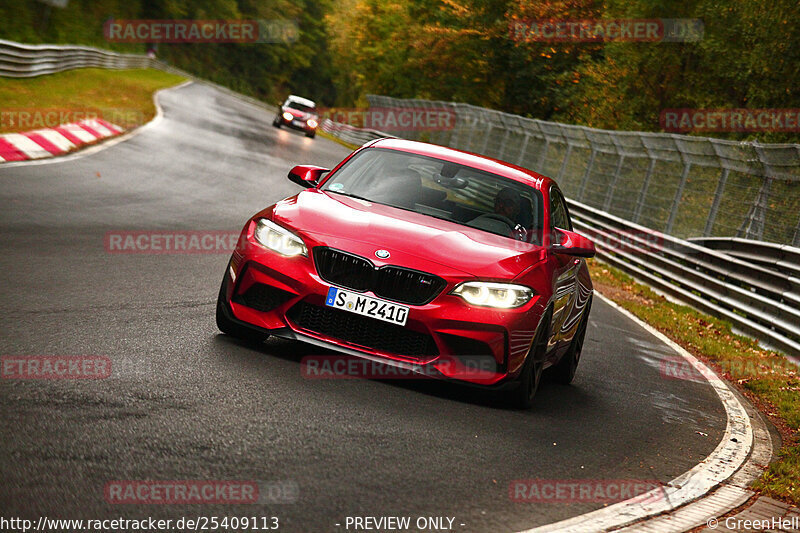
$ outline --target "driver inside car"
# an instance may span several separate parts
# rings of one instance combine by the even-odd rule
[[[520,211],[521,199],[520,195],[516,191],[509,187],[507,187],[500,190],[495,197],[494,206],[495,213],[504,216],[516,224],[517,218]]]
[[[516,190],[510,187],[505,187],[498,192],[494,201],[494,212],[481,215],[468,223],[468,225],[498,234],[507,236],[516,240],[527,242],[529,233],[525,223],[521,221],[521,214],[523,203],[523,198]]]
[[[495,198],[494,207],[495,213],[505,217],[512,222],[510,237],[520,241],[527,241],[528,233],[524,223],[521,223],[521,212],[524,200],[517,191],[510,187],[505,187],[498,192]]]

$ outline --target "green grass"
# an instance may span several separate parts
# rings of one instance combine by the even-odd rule
[[[145,69],[123,70],[90,69],[74,70],[40,77],[25,79],[0,78],[0,97],[2,117],[0,121],[0,133],[18,132],[45,127],[53,127],[64,121],[68,122],[98,116],[126,129],[140,125],[150,120],[156,114],[152,96],[155,91],[181,83],[185,78],[157,70]]]
[[[687,306],[671,302],[617,269],[591,259],[589,265],[593,282],[597,290],[671,338],[690,352],[712,366],[722,377],[735,386],[760,408],[781,431],[784,442],[777,458],[754,484],[753,488],[767,495],[800,506],[800,447],[797,442],[800,435],[800,379],[797,367],[779,353],[763,349],[753,340],[733,333],[728,323],[697,311]]]
[[[325,138],[335,142],[351,150],[357,150],[361,146],[347,142],[335,136],[323,131],[320,129],[317,130],[317,135]]]

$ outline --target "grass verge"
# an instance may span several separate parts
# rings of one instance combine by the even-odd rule
[[[319,129],[318,128],[317,135],[325,138],[335,142],[351,150],[354,150],[361,147],[358,145],[352,144]]]
[[[24,132],[35,129],[55,127],[60,124],[95,117],[102,118],[126,129],[136,127],[152,119],[156,112],[152,95],[157,90],[176,85],[184,81],[182,77],[152,69],[114,70],[88,68],[25,79],[0,78],[0,133]]]
[[[596,260],[588,260],[593,283],[597,290],[672,339],[713,368],[721,376],[743,393],[774,423],[781,433],[784,442],[777,457],[752,488],[766,495],[796,505],[800,505],[800,446],[797,441],[800,436],[800,379],[797,366],[780,353],[762,349],[753,339],[732,333],[729,323],[697,311],[685,305],[673,303],[619,270]],[[687,375],[687,379],[700,377]]]

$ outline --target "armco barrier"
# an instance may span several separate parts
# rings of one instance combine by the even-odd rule
[[[28,45],[0,39],[0,76],[17,78],[32,77],[60,72],[77,68],[93,67],[111,69],[124,69],[147,68],[156,66],[156,61],[143,55],[127,54],[122,54],[90,47],[65,45]]]
[[[598,257],[662,291],[705,312],[723,318],[740,330],[761,340],[766,344],[800,358],[800,279],[780,269],[774,269],[759,262],[743,259],[706,246],[659,233],[575,201],[568,201],[576,229],[594,240],[597,245]],[[800,268],[800,264],[792,262],[794,270]]]
[[[372,140],[389,136],[388,134],[375,130],[359,128],[346,124],[338,123],[326,118],[320,124],[321,130],[334,136],[349,144],[360,146]]]

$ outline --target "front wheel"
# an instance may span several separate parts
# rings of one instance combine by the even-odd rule
[[[273,121],[272,125],[277,128],[279,128],[281,127],[281,123],[280,120],[276,120],[278,119],[274,120]]]
[[[532,405],[542,377],[544,361],[544,357],[547,345],[550,317],[549,312],[542,320],[540,326],[518,379],[519,385],[510,392],[510,401],[513,406],[520,409],[529,409]]]
[[[575,376],[577,367],[579,363],[583,347],[587,327],[589,311],[588,306],[582,318],[578,329],[567,351],[562,357],[558,364],[552,368],[552,377],[555,382],[566,385],[570,384],[573,380]]]
[[[227,274],[221,285],[216,306],[216,323],[219,330],[226,334],[249,342],[260,343],[267,339],[269,335],[265,333],[247,327],[234,321],[227,316],[225,300]]]
[[[315,132],[306,132],[306,137],[311,138],[313,139],[315,136]]]

